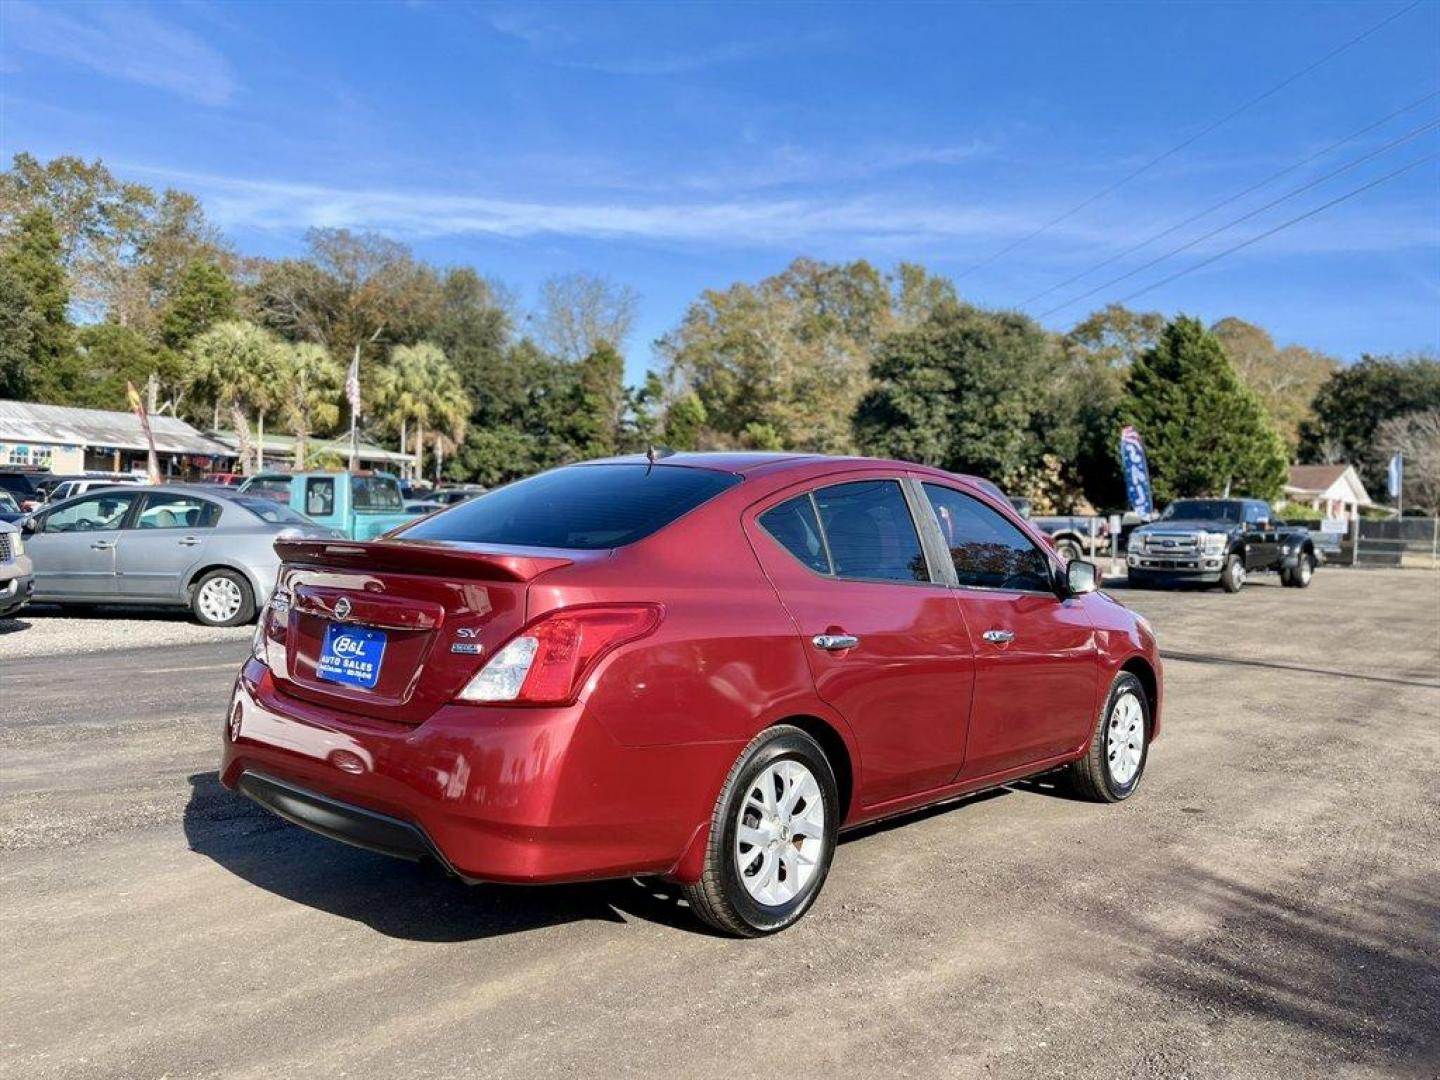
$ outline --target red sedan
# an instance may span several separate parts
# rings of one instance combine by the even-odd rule
[[[755,936],[792,925],[817,899],[843,829],[1061,767],[1077,792],[1106,803],[1135,792],[1160,723],[1161,675],[1155,640],[1146,621],[1096,589],[1094,565],[1061,560],[986,482],[899,462],[769,454],[689,454],[570,465],[491,492],[369,542],[280,540],[283,568],[235,690],[225,734],[222,780],[290,820],[337,839],[405,858],[434,858],[465,880],[539,883],[656,874],[680,883],[699,916],[728,932]]]

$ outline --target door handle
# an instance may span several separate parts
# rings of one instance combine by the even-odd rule
[[[114,549],[116,545],[114,541],[97,541],[90,545],[93,550],[109,550]]]
[[[983,639],[988,642],[998,644],[1004,644],[1013,641],[1015,637],[1014,631],[1001,629],[991,629],[985,631],[982,635]]]
[[[201,539],[194,537],[188,536],[176,541],[181,546],[193,547],[201,543]]]
[[[845,634],[819,634],[812,639],[813,646],[826,651],[842,651],[856,647],[859,643],[859,638],[853,635]]]

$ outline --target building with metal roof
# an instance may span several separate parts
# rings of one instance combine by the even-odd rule
[[[148,446],[138,417],[133,413],[0,400],[0,465],[43,467],[55,473],[78,473],[86,471],[145,471]],[[154,414],[148,417],[163,475],[187,475],[224,468],[235,458],[235,452],[176,417]]]

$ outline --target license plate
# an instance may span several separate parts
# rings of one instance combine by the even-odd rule
[[[377,683],[386,642],[386,633],[379,630],[328,623],[316,673],[319,679],[347,685],[372,689]]]

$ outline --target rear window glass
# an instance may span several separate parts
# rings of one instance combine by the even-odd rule
[[[232,501],[269,523],[309,524],[307,518],[292,509],[287,505],[263,498],[232,497]]]
[[[835,573],[838,577],[873,580],[930,581],[929,573],[914,522],[899,484],[893,480],[847,482],[818,490],[815,496]]]
[[[407,539],[458,541],[510,546],[564,548],[590,550],[622,546],[642,539],[740,481],[736,475],[688,467],[615,464],[571,467],[547,472],[479,496],[404,529],[400,535]]]
[[[807,494],[787,501],[763,513],[758,520],[767,532],[808,568],[822,574],[831,574],[831,568],[811,497]]]
[[[358,511],[403,511],[403,499],[398,482],[391,477],[353,477],[351,482],[354,509]]]

